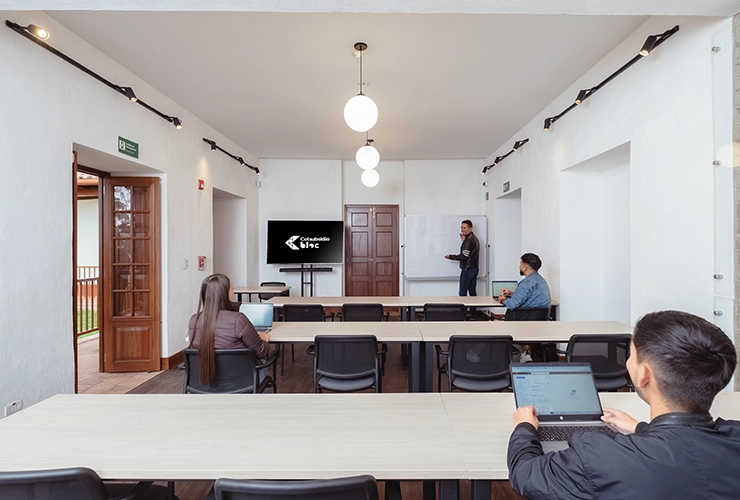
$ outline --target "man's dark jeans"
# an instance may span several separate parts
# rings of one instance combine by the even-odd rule
[[[468,295],[473,296],[477,296],[476,288],[478,271],[480,271],[476,268],[474,269],[462,269],[460,275],[459,296],[464,296]]]

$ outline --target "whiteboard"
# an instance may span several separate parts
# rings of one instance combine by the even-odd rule
[[[409,279],[458,278],[460,273],[459,261],[444,259],[446,254],[459,254],[461,243],[459,235],[462,220],[469,219],[473,222],[473,231],[480,242],[479,267],[479,278],[485,277],[487,273],[487,221],[486,216],[436,216],[410,215],[405,217],[405,231],[404,276]]]

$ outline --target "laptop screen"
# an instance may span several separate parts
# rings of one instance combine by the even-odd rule
[[[492,281],[492,297],[500,297],[502,288],[507,288],[513,292],[516,288],[518,283],[517,281]]]
[[[595,420],[602,415],[601,405],[594,383],[590,365],[586,363],[512,363],[511,368],[513,386],[517,407],[534,405],[541,421],[578,420],[588,416]]]
[[[239,308],[240,312],[246,315],[255,328],[271,328],[273,319],[274,304],[270,303],[242,303]]]

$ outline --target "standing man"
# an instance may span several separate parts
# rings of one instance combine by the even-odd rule
[[[476,288],[476,284],[478,273],[478,263],[480,246],[479,241],[473,232],[473,227],[472,220],[462,220],[460,237],[462,242],[460,250],[460,254],[456,255],[449,254],[444,257],[450,260],[456,260],[460,262],[459,266],[461,270],[459,286],[459,296],[477,296]]]
[[[538,418],[533,406],[520,407],[513,415],[514,430],[509,441],[508,457],[509,477],[514,490],[529,499],[592,498],[607,499],[710,499],[737,498],[740,490],[740,422],[713,418],[709,412],[716,394],[728,384],[736,368],[737,356],[732,342],[721,329],[706,320],[685,312],[663,311],[645,315],[635,326],[627,369],[639,397],[649,405],[651,421],[639,423],[622,411],[605,408],[602,419],[620,433],[613,436],[587,432],[573,434],[569,449],[545,454],[537,437]]]

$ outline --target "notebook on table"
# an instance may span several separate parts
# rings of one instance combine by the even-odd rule
[[[516,288],[519,282],[516,281],[492,281],[492,296],[496,298],[500,296],[503,288],[507,288],[509,290],[513,292]]]
[[[576,432],[598,432],[612,435],[616,432],[601,420],[603,412],[594,382],[590,364],[586,363],[511,363],[511,379],[517,407],[526,406],[535,406],[539,420],[538,435],[545,452],[567,448],[571,436]]]
[[[247,316],[247,317],[254,326],[258,333],[268,333],[272,328],[274,309],[274,304],[270,303],[242,303],[240,306],[239,311]]]

